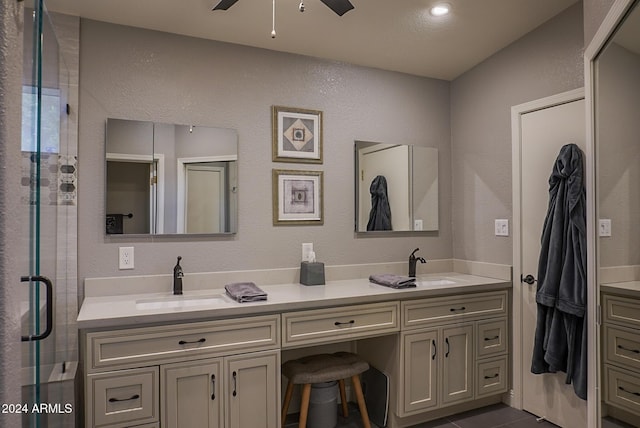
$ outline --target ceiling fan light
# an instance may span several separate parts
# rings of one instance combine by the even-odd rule
[[[430,13],[432,16],[439,17],[449,14],[450,10],[450,5],[446,3],[443,3],[435,5],[430,9]]]

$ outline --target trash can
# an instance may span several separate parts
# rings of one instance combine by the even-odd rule
[[[307,428],[335,428],[338,422],[337,411],[338,383],[336,381],[322,383],[312,384],[309,405],[309,409],[307,423]]]

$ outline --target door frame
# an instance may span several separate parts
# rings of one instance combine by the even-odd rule
[[[522,225],[521,221],[522,211],[522,200],[521,196],[522,182],[521,169],[523,161],[521,155],[521,120],[523,115],[537,111],[585,99],[585,91],[583,87],[573,90],[514,106],[511,109],[512,149],[512,193],[513,215],[513,255],[512,282],[513,286],[512,313],[513,320],[512,325],[513,352],[512,367],[512,389],[507,401],[509,405],[518,409],[523,409],[523,373],[530,368],[523,364],[523,354],[522,350],[523,344],[521,332],[523,328],[522,311],[523,288],[520,279],[523,274],[522,269]],[[590,323],[589,328],[593,328]]]

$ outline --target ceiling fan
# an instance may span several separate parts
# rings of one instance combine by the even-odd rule
[[[353,9],[354,7],[349,0],[319,0],[340,16]],[[238,0],[221,0],[212,10],[226,10],[230,7],[234,5]],[[304,7],[303,2],[301,2],[300,11],[304,11]]]

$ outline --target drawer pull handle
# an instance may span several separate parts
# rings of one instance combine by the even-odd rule
[[[625,347],[621,345],[617,345],[617,348],[622,350],[624,351],[636,353],[636,354],[640,354],[640,350],[636,349],[630,349]]]
[[[466,307],[463,306],[459,308],[450,308],[450,311],[453,312],[462,311],[466,310]]]
[[[491,376],[484,376],[484,379],[493,379],[499,377],[499,373],[497,373]]]
[[[355,324],[355,320],[351,320],[347,322],[341,322],[337,321],[333,324],[336,326],[347,325],[351,325]]]
[[[631,394],[635,396],[640,396],[640,393],[636,392],[629,391],[625,389],[626,388],[620,386],[618,389],[626,393]]]
[[[445,356],[447,359],[450,352],[450,345],[448,337],[446,339],[445,337],[445,342],[447,346],[447,350],[445,354]]]
[[[215,374],[212,374],[211,377],[212,389],[211,400],[215,400]]]
[[[437,350],[436,341],[434,340],[432,340],[433,350],[432,360],[435,360],[437,354]]]
[[[110,398],[108,401],[111,403],[128,401],[135,400],[140,398],[140,394],[136,394],[132,396],[131,397],[122,399],[114,398]]]
[[[497,335],[496,336],[488,338],[489,337],[485,337],[484,340],[486,341],[490,341],[499,339],[499,337],[501,336]]]
[[[237,396],[237,372],[235,371],[234,370],[232,374],[233,382],[233,390],[232,394],[234,397]]]
[[[202,343],[203,343],[207,340],[204,338],[202,338],[196,341],[189,341],[181,340],[179,341],[179,345],[191,344]]]

